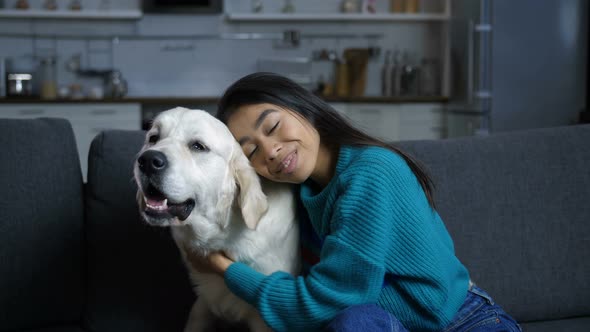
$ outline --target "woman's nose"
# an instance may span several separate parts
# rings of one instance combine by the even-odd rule
[[[265,156],[268,161],[272,161],[277,157],[279,152],[281,148],[280,144],[276,143],[271,143],[269,142],[263,146],[264,152],[265,152]]]

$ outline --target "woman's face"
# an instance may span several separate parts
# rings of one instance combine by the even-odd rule
[[[307,120],[295,113],[273,104],[264,103],[258,104],[241,106],[228,118],[228,127],[240,145],[258,174],[272,181],[293,183],[300,184],[312,176],[317,167],[318,155],[320,148],[320,140],[318,132]]]

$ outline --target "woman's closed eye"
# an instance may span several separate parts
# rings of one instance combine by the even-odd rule
[[[279,120],[268,132],[269,135],[277,128],[280,122]]]
[[[251,159],[257,151],[258,150],[258,146],[254,146],[254,148],[248,153],[247,154],[248,159]],[[280,123],[280,121],[278,121],[275,125],[268,130],[267,135],[270,135],[276,130]]]
[[[257,151],[258,147],[259,146],[255,146],[250,153],[247,154],[248,159],[251,159],[256,151]]]

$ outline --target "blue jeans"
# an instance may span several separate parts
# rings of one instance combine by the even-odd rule
[[[511,317],[498,305],[493,300],[485,291],[474,285],[469,290],[465,301],[451,322],[442,332],[520,332],[521,330],[515,320]],[[364,331],[374,331],[407,332],[408,330],[391,314],[375,304],[366,304],[347,308],[336,316],[328,325],[324,330],[329,332]]]

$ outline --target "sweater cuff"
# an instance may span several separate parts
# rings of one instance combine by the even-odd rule
[[[244,263],[237,262],[231,264],[226,270],[224,274],[224,278],[227,286],[232,292],[250,304],[256,307],[257,301],[257,291],[264,278],[266,277],[265,275],[256,271]]]

